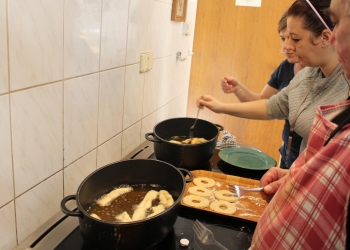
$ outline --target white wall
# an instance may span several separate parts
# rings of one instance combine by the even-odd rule
[[[182,62],[176,60],[176,52],[181,51],[185,57],[192,46],[197,0],[189,0],[188,6],[187,21],[192,23],[192,33],[188,36],[182,35],[182,23],[170,21],[172,0],[0,0],[0,207],[0,250],[13,249],[60,209],[60,201],[66,195],[75,194],[78,186],[89,173],[109,163],[119,160],[144,141],[145,132],[151,132],[155,124],[168,118],[185,116],[191,63],[191,57]],[[140,52],[154,52],[153,70],[145,73],[139,73]]]

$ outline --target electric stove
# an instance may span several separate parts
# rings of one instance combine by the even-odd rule
[[[244,220],[181,206],[178,217],[173,228],[167,236],[159,243],[150,250],[162,250],[193,249],[202,249],[215,250],[220,248],[215,245],[204,245],[196,238],[192,227],[196,219],[203,223],[214,233],[215,239],[228,249],[232,250],[239,249],[249,249],[253,233],[255,229],[256,223],[251,221]],[[27,250],[31,249],[40,250],[44,249],[65,250],[92,250],[84,241],[81,235],[79,227],[79,222],[77,217],[71,217],[66,215],[59,211],[43,225],[13,250]],[[240,176],[247,178],[259,179],[263,173],[250,172],[240,168],[236,168],[220,160],[218,156],[219,149],[215,151],[211,159],[196,168],[199,169]],[[123,160],[130,159],[156,159],[153,152],[153,142],[146,141],[125,157]],[[75,201],[68,201],[66,205],[68,209],[72,210],[76,209],[76,205]],[[189,245],[185,247],[180,245],[180,239],[185,239],[189,240]],[[240,144],[244,147],[250,147],[246,144]]]

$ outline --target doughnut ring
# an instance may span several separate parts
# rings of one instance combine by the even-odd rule
[[[210,204],[210,208],[214,211],[219,213],[228,214],[233,214],[236,212],[236,208],[235,205],[227,201],[219,200],[220,201],[215,201]]]
[[[193,186],[189,188],[188,191],[191,195],[194,195],[203,197],[207,197],[211,195],[212,195],[213,192],[210,190],[204,187],[198,186]]]
[[[205,177],[197,177],[193,179],[193,183],[198,186],[205,187],[206,187],[206,188],[215,186],[215,181],[212,179]]]
[[[234,194],[236,193],[233,193],[228,190],[220,190],[214,193],[216,199],[218,200],[222,200],[230,202],[234,202],[240,199],[239,198],[239,197]]]
[[[189,206],[197,208],[206,208],[209,204],[209,200],[203,197],[194,195],[188,195],[183,198],[183,203]]]

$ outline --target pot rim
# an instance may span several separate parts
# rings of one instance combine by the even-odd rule
[[[173,118],[167,119],[157,123],[154,127],[153,130],[153,132],[157,139],[170,145],[172,145],[178,147],[196,147],[200,146],[205,145],[212,142],[213,141],[217,140],[218,137],[220,133],[220,129],[214,123],[198,118],[200,121],[208,123],[214,126],[218,131],[217,135],[210,139],[206,139],[207,141],[203,143],[197,144],[180,144],[172,143],[165,139],[164,139],[157,134],[155,130],[158,125],[167,121],[173,120],[184,119],[190,120],[194,120],[197,118],[185,117],[176,117],[178,118]]]
[[[186,183],[185,178],[179,169],[169,163],[155,159],[126,159],[128,160],[123,160],[108,164],[98,169],[97,169],[91,173],[82,181],[77,190],[76,195],[76,199],[77,209],[85,216],[94,221],[99,223],[100,224],[106,224],[116,226],[114,225],[127,226],[134,226],[140,224],[148,223],[148,221],[154,220],[168,212],[176,206],[178,206],[185,192],[186,187]],[[130,222],[117,222],[101,220],[97,219],[93,217],[81,206],[79,198],[80,196],[80,191],[83,185],[91,176],[105,168],[110,166],[111,165],[118,163],[126,162],[127,161],[151,161],[160,162],[164,164],[168,165],[173,168],[182,176],[183,184],[182,191],[178,198],[170,207],[156,215],[151,217],[136,221]]]

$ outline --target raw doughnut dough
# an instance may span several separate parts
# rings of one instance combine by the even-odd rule
[[[189,206],[197,208],[206,208],[209,204],[209,200],[203,197],[194,195],[188,195],[183,198],[183,203]]]
[[[215,201],[210,204],[210,208],[214,211],[219,213],[228,214],[233,214],[236,212],[236,208],[235,205],[227,201],[219,200],[220,201]]]
[[[214,193],[216,199],[218,200],[222,200],[230,202],[234,202],[240,199],[238,198],[240,197],[234,196],[236,195],[228,190],[221,190]]]
[[[132,191],[133,190],[132,187],[129,187],[125,188],[118,188],[112,191],[101,198],[97,201],[97,204],[101,206],[106,206],[110,205],[111,202],[121,195]]]
[[[165,208],[169,208],[170,206],[174,204],[174,202],[173,198],[169,192],[165,190],[160,190],[159,192],[159,196],[160,204],[162,204]]]
[[[188,191],[190,194],[198,196],[207,197],[211,195],[212,195],[212,191],[204,187],[198,186],[193,186],[189,188]]]
[[[193,183],[198,186],[205,187],[206,187],[206,188],[215,186],[215,181],[212,179],[205,177],[196,177],[195,179],[194,177]]]

